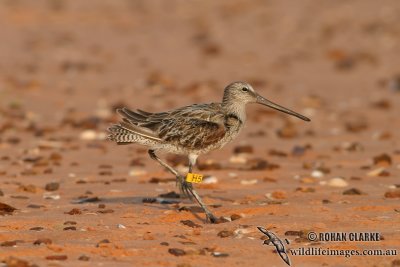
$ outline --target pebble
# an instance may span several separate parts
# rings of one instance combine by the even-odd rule
[[[209,177],[205,177],[202,182],[204,184],[214,184],[218,183],[218,179],[214,176],[207,176]]]
[[[48,191],[55,191],[59,189],[59,183],[55,182],[49,182],[51,183],[47,183],[45,186],[45,190]]]
[[[243,164],[247,163],[247,158],[241,154],[237,155],[235,155],[230,157],[229,161],[231,162],[229,163],[239,164]]]
[[[231,218],[232,221],[237,220],[241,218],[242,218],[242,216],[238,214],[233,214],[232,213]]]
[[[43,244],[47,245],[48,244],[52,244],[52,240],[48,238],[42,238],[35,240],[33,243],[33,245],[39,245]]]
[[[69,212],[65,212],[65,214],[74,215],[78,214],[82,214],[81,210],[77,208],[75,208],[71,209]]]
[[[95,140],[97,137],[97,133],[93,130],[86,130],[82,132],[81,132],[79,136],[81,140]]]
[[[278,150],[273,149],[269,150],[268,154],[271,156],[282,157],[287,157],[288,155],[288,154],[284,152],[279,150]]]
[[[252,146],[250,145],[242,145],[240,146],[236,146],[234,149],[234,153],[237,154],[246,153],[250,154],[254,152],[254,150]]]
[[[31,208],[36,209],[43,208],[46,206],[42,205],[34,204],[30,204],[26,206],[28,207],[26,208]]]
[[[125,228],[127,227],[122,224],[117,224],[117,228],[120,229],[127,229]]]
[[[192,228],[202,228],[202,226],[193,222],[194,221],[188,220],[181,220],[180,222],[184,225],[188,226]]]
[[[386,167],[391,165],[392,164],[392,160],[390,156],[389,155],[384,153],[385,154],[383,154],[373,157],[373,163],[376,165],[382,166]]]
[[[253,179],[251,180],[241,180],[241,185],[252,185],[258,183],[258,180],[257,179]]]
[[[309,187],[299,187],[294,190],[297,192],[308,193],[312,193],[316,191],[315,188]]]
[[[352,189],[345,190],[343,193],[343,195],[362,195],[366,193],[364,193],[360,190],[356,188],[350,188]]]
[[[348,186],[348,182],[343,179],[344,178],[339,177],[335,177],[335,178],[330,179],[327,184],[329,185],[327,186],[336,187],[344,187]]]
[[[108,239],[104,239],[100,241],[96,244],[96,247],[100,247],[104,244],[108,244],[111,243]]]
[[[274,199],[286,199],[287,197],[285,192],[283,191],[274,191],[273,193],[272,191],[271,197]]]
[[[7,204],[3,203],[0,202],[0,215],[5,215],[5,214],[9,215],[13,213],[13,212],[17,209]]]
[[[315,178],[322,178],[324,175],[325,174],[321,171],[319,170],[315,170],[311,172],[311,176]]]
[[[129,176],[139,176],[147,174],[147,171],[143,169],[135,168],[133,170],[132,168],[129,172]]]
[[[43,198],[46,199],[58,200],[60,199],[60,195],[56,194],[56,195],[51,194],[53,193],[46,192],[43,194]]]
[[[220,231],[217,235],[219,237],[224,238],[229,237],[234,235],[234,232],[229,230],[224,230]]]
[[[383,176],[388,176],[388,172],[386,171],[385,167],[382,167],[375,169],[367,173],[367,175],[372,177]]]
[[[246,168],[246,170],[267,170],[265,169],[272,170],[280,167],[278,166],[280,165],[268,163],[266,160],[258,158],[254,158],[248,161],[249,168]]]
[[[186,252],[184,250],[176,248],[172,248],[168,249],[168,252],[173,255],[176,256],[182,256],[186,255]]]
[[[86,130],[82,132],[81,132],[79,136],[80,139],[83,140],[87,141],[96,140],[104,140],[106,138],[106,134],[101,132],[97,132],[93,130]]]
[[[384,194],[385,198],[400,198],[400,189],[396,189],[398,190],[388,191]]]
[[[91,259],[89,257],[85,255],[81,255],[78,259],[78,260],[83,261],[88,261]]]
[[[1,243],[0,242],[0,246],[5,247],[13,247],[17,245],[17,241],[15,240],[11,241],[5,241]]]
[[[214,257],[228,257],[229,255],[230,254],[219,252],[213,252],[210,254]]]
[[[352,152],[362,151],[364,150],[364,146],[361,143],[357,142],[345,142],[341,144],[341,148],[342,148],[347,151]]]

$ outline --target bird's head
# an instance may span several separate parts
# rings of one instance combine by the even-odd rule
[[[264,105],[299,118],[306,121],[310,121],[310,119],[298,113],[281,106],[270,101],[260,95],[255,91],[251,85],[245,82],[235,82],[230,84],[226,87],[224,91],[223,102],[225,104],[234,104],[232,105],[238,104],[244,105],[250,103],[256,103]]]

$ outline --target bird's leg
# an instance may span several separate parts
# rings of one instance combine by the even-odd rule
[[[190,192],[204,211],[208,220],[212,223],[216,223],[217,221],[217,217],[214,216],[204,203],[193,187],[192,183],[190,182],[184,181],[184,182],[183,186],[187,189],[186,190]],[[192,173],[192,170],[196,162],[197,156],[198,155],[189,155],[189,173]]]
[[[155,160],[164,167],[170,171],[170,172],[176,176],[177,182],[179,185],[180,193],[181,191],[182,195],[192,199],[192,193],[188,191],[187,187],[185,185],[185,178],[178,173],[178,171],[173,168],[166,163],[164,162],[156,155],[154,150],[148,150],[148,152],[150,156],[153,160]]]
[[[200,197],[194,189],[191,182],[186,182],[184,177],[182,176],[174,169],[166,163],[164,162],[156,155],[154,150],[148,150],[148,152],[151,158],[156,161],[175,175],[179,184],[180,191],[186,196],[192,199],[192,195],[194,197],[206,214],[207,218],[211,223],[215,223],[218,219],[209,211],[207,207],[203,202]],[[195,164],[197,157],[190,157],[189,155],[189,172],[192,172],[193,167]]]

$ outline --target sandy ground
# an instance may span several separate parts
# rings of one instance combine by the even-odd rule
[[[396,249],[400,254],[400,131],[400,55],[400,3],[396,1],[108,1],[101,0],[69,1],[39,1],[5,0],[0,2],[0,254],[2,266],[286,266],[272,246],[261,245],[265,237],[255,227],[262,226],[290,242],[286,249],[311,248],[338,249]],[[222,149],[199,158],[200,172],[210,178],[196,187],[216,215],[235,220],[213,225],[205,223],[203,213],[196,212],[196,205],[185,199],[170,199],[158,196],[177,190],[172,176],[148,157],[145,148],[136,145],[118,146],[104,139],[107,126],[119,119],[114,108],[124,106],[157,112],[193,103],[221,101],[223,87],[234,80],[245,80],[267,98],[309,116],[313,122],[307,123],[256,105],[248,106],[248,121],[239,138]],[[400,266],[400,256],[295,256],[288,254],[293,266]],[[343,242],[309,241],[306,236],[310,232],[379,232],[382,240],[371,242]],[[185,170],[186,159],[162,155],[181,170]]]

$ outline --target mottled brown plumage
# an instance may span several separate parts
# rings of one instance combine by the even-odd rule
[[[308,121],[309,119],[301,115],[269,101],[256,93],[250,85],[244,82],[236,82],[227,86],[224,91],[222,103],[195,104],[164,112],[152,113],[141,110],[132,111],[126,108],[116,110],[123,118],[122,122],[109,128],[109,139],[119,144],[136,143],[148,146],[150,156],[177,176],[177,180],[182,191],[189,196],[194,196],[206,213],[209,220],[214,223],[216,219],[203,203],[191,185],[178,172],[162,161],[155,155],[155,151],[163,150],[171,153],[189,155],[189,172],[191,172],[198,156],[222,147],[236,137],[246,121],[245,105],[249,103],[259,103]]]

